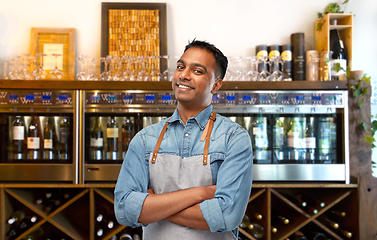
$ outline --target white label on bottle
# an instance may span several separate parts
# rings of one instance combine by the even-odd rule
[[[253,127],[253,133],[254,135],[258,135],[260,131],[258,127]]]
[[[103,138],[91,138],[90,145],[92,147],[103,147]]]
[[[117,138],[118,136],[118,128],[107,128],[107,137],[110,138]]]
[[[13,140],[24,140],[24,126],[13,126]]]
[[[268,56],[268,52],[266,50],[262,50],[258,52],[257,55],[258,58],[266,56]]]
[[[276,145],[282,146],[284,141],[283,136],[284,132],[284,128],[282,127],[276,127],[275,130],[275,139]]]
[[[323,138],[325,139],[319,139],[319,148],[326,149],[330,148],[330,142],[328,138]]]
[[[299,137],[299,132],[288,132],[288,147],[299,148],[301,148],[302,143],[301,142],[301,141]]]
[[[345,59],[334,59],[332,60],[331,61],[331,75],[334,76],[338,76],[339,80],[346,80],[346,71],[345,73],[347,63]],[[343,69],[339,69],[341,70],[338,72],[334,69],[333,68],[338,62]]]
[[[281,54],[283,62],[284,61],[292,61],[292,52],[289,50],[285,50],[287,51],[283,51]]]
[[[52,149],[53,145],[53,140],[51,139],[44,139],[44,148],[47,149]]]
[[[27,140],[27,148],[30,149],[39,149],[40,147],[40,138],[38,137],[28,137]]]
[[[305,138],[306,148],[312,148],[312,149],[316,148],[316,138],[314,137],[307,137]]]

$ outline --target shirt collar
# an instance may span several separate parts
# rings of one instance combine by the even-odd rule
[[[204,129],[209,119],[211,114],[212,114],[213,108],[212,104],[210,104],[210,105],[198,114],[195,116],[189,119],[188,120],[188,121],[192,119],[196,121],[201,129],[202,130]],[[181,118],[178,112],[177,108],[176,108],[169,122],[181,121]]]

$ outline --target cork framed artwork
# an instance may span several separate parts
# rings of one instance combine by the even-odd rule
[[[63,74],[60,80],[74,80],[75,64],[75,28],[31,28],[30,55],[35,56],[39,54],[43,54],[43,61],[39,61],[43,64],[43,69],[47,72],[52,71],[56,66]]]
[[[142,57],[148,61],[157,61],[151,58],[155,56],[162,56],[167,54],[167,41],[166,18],[166,3],[109,3],[103,2],[102,7],[101,34],[101,57],[112,56],[121,57],[126,56],[134,59]],[[153,68],[166,69],[167,62],[158,60],[157,64],[153,64]],[[152,68],[152,64],[145,64],[146,68]]]

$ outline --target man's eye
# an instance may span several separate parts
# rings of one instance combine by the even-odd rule
[[[195,73],[200,74],[203,72],[200,70],[194,70]]]
[[[177,69],[180,70],[184,69],[184,67],[180,65],[177,65]]]

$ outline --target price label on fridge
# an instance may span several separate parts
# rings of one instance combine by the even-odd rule
[[[145,97],[145,101],[147,104],[151,104],[155,103],[155,95],[153,94],[146,94]]]
[[[133,100],[133,96],[128,94],[127,94],[123,96],[123,103],[126,104],[132,104]]]
[[[219,95],[216,94],[212,96],[212,104],[219,104],[220,103],[220,99]]]
[[[226,105],[235,105],[236,101],[236,97],[235,94],[227,94],[225,97],[225,101]]]
[[[322,103],[321,99],[321,95],[313,95],[311,99],[312,101],[312,105],[321,105]]]
[[[12,103],[18,103],[19,99],[18,100],[18,95],[14,94],[9,94],[8,97],[9,102]]]
[[[259,104],[270,104],[270,99],[269,101],[268,95],[260,94],[259,97]]]
[[[90,98],[90,103],[92,104],[96,104],[100,103],[100,95],[94,94],[96,95],[91,95]]]

